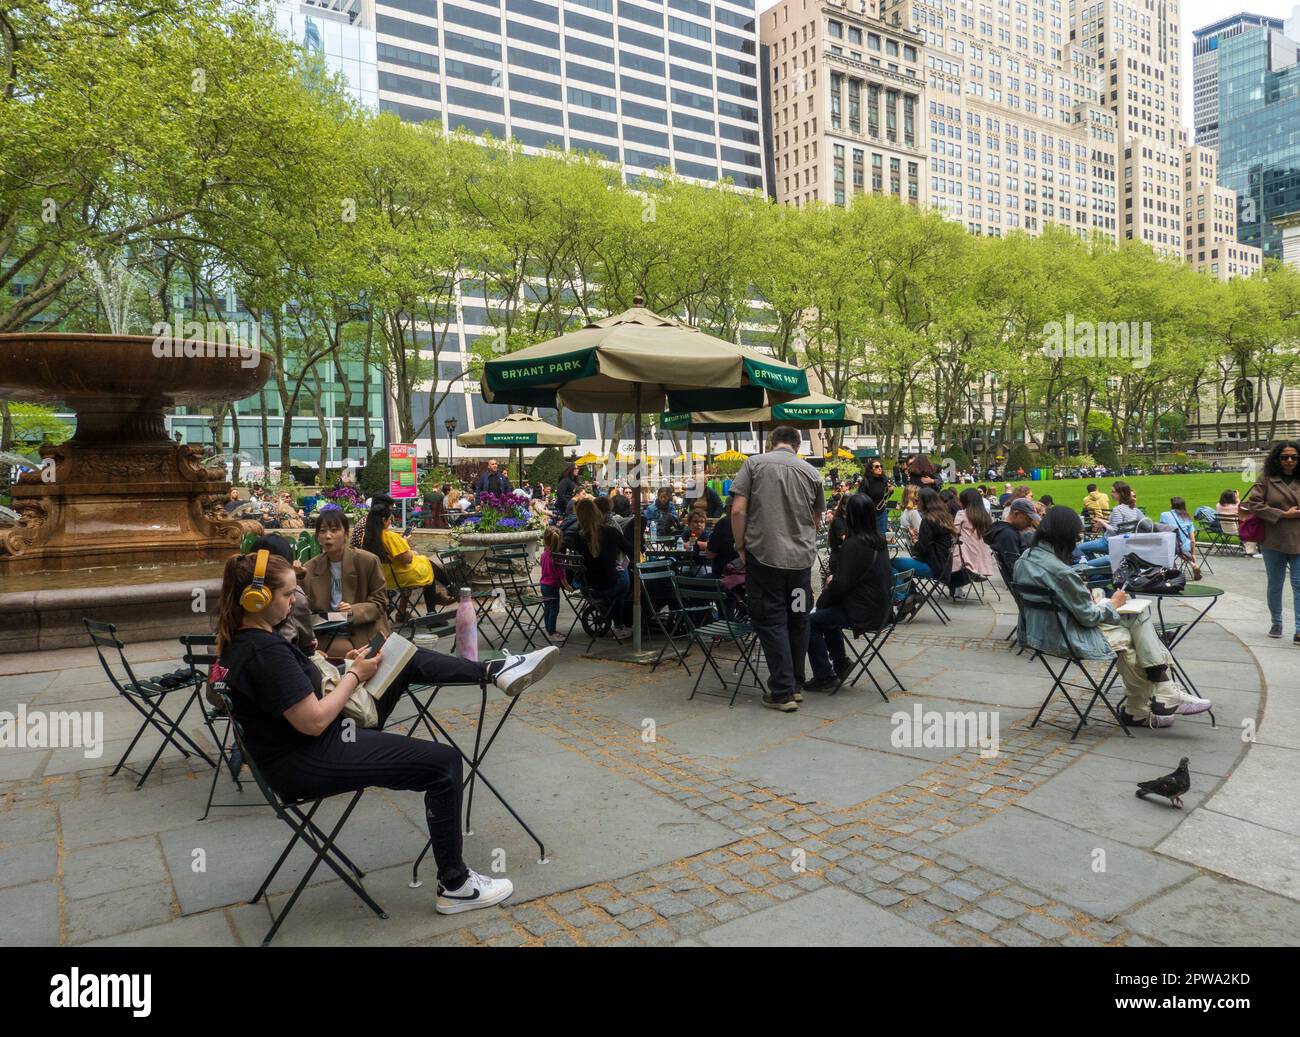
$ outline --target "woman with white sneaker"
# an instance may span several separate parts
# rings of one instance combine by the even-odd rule
[[[323,693],[321,669],[275,630],[293,608],[296,579],[289,563],[267,551],[230,557],[224,569],[217,639],[218,662],[212,666],[211,688],[229,697],[234,717],[242,727],[244,745],[272,788],[286,799],[311,799],[371,787],[424,792],[426,819],[438,873],[437,913],[452,914],[500,903],[514,892],[511,881],[477,874],[462,859],[461,795],[464,781],[460,754],[448,745],[385,731],[381,728],[410,683],[491,682],[512,698],[546,674],[556,661],[559,650],[553,647],[484,664],[420,649],[378,700],[378,730],[343,724],[341,713],[358,686],[375,675],[383,654],[370,655],[368,646],[347,653],[351,665],[331,690]]]
[[[1048,590],[1065,609],[1065,643],[1055,615],[1035,609],[1025,609],[1022,618],[1022,643],[1058,658],[1073,653],[1083,659],[1115,659],[1127,694],[1118,714],[1126,726],[1170,727],[1178,715],[1194,715],[1211,709],[1210,701],[1189,694],[1171,675],[1171,657],[1156,630],[1149,610],[1135,615],[1120,615],[1116,610],[1129,600],[1124,590],[1116,590],[1110,599],[1095,601],[1071,561],[1083,525],[1079,515],[1066,506],[1055,506],[1043,517],[1030,549],[1015,563],[1014,582]]]

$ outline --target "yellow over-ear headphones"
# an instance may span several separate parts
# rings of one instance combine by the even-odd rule
[[[260,612],[272,602],[272,594],[265,584],[266,573],[269,561],[269,551],[264,549],[257,552],[252,583],[243,591],[240,600],[240,605],[244,611],[252,613]]]

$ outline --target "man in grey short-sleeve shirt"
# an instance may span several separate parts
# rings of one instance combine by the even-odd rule
[[[824,488],[816,470],[796,455],[801,436],[795,429],[781,425],[770,434],[771,451],[748,458],[733,481],[731,492],[735,498],[731,518],[737,548],[746,567],[746,589],[749,611],[769,668],[768,690],[763,704],[788,713],[797,709],[796,695],[804,677],[809,627],[808,614],[812,607],[811,568],[816,557],[816,535],[825,507]]]

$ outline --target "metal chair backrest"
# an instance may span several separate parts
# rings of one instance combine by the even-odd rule
[[[1120,523],[1115,526],[1118,535],[1122,535],[1137,532],[1141,520],[1134,520],[1129,522]]]
[[[1050,612],[1055,617],[1061,637],[1061,643],[1070,647],[1068,624],[1068,612],[1052,592],[1039,585],[1016,582],[1012,584],[1012,589],[1022,613],[1030,611]],[[1082,662],[1071,647],[1066,654],[1039,649],[1040,653]]]
[[[245,763],[249,768],[259,789],[278,816],[285,817],[284,805],[286,801],[275,792],[266,780],[254,756],[250,751],[245,741],[243,729],[234,711],[230,696],[225,692],[216,692],[227,717],[237,746]]]
[[[110,681],[119,692],[125,693],[128,686],[136,687],[140,684],[124,654],[124,644],[116,637],[116,627],[112,624],[83,618],[83,622],[95,648],[100,662]],[[114,673],[105,654],[108,649],[115,650],[126,677],[125,683]]]
[[[675,577],[674,582],[678,595],[683,604],[694,602],[714,604],[720,608],[727,603],[727,594],[720,580],[697,577]]]

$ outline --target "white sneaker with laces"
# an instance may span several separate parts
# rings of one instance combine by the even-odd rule
[[[505,878],[493,879],[470,870],[466,881],[457,890],[446,890],[440,884],[435,909],[438,914],[454,914],[491,906],[501,903],[513,893],[513,883]]]
[[[551,646],[539,650],[521,655],[507,654],[502,665],[493,676],[493,683],[506,694],[513,698],[547,674],[559,658],[559,648]]]
[[[1182,715],[1196,715],[1212,709],[1212,701],[1188,693],[1176,680],[1156,684],[1153,697],[1152,711],[1161,715],[1177,714]]]

